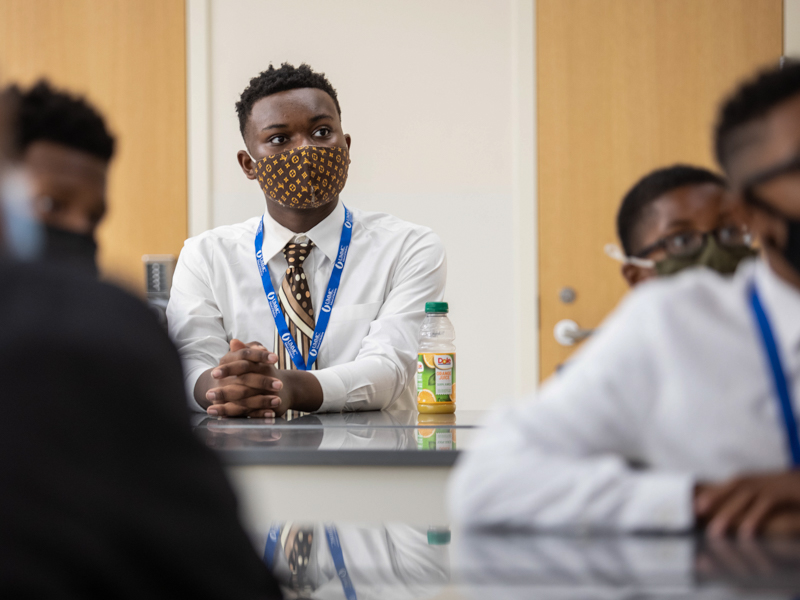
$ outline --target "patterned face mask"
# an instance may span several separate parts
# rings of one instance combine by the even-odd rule
[[[319,207],[336,199],[345,185],[348,173],[349,157],[347,148],[335,147],[302,146],[282,153],[263,158],[256,163],[257,178],[266,196],[279,204],[290,208],[307,209]]]

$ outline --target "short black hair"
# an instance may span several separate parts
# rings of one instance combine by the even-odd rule
[[[703,168],[679,164],[668,167],[654,170],[639,180],[627,193],[624,197],[617,215],[617,232],[624,251],[627,256],[633,256],[637,252],[635,239],[639,228],[648,209],[652,203],[665,194],[673,190],[689,185],[699,185],[711,183],[726,187],[726,181],[719,175]]]
[[[723,168],[727,166],[732,155],[737,149],[734,133],[743,126],[762,117],[779,104],[800,93],[800,61],[785,59],[780,65],[760,72],[756,77],[741,84],[723,103],[720,109],[715,130],[715,151],[717,160]]]
[[[304,88],[315,88],[326,92],[333,100],[340,118],[341,112],[336,91],[323,73],[316,73],[307,63],[302,63],[298,68],[288,63],[284,63],[276,70],[270,63],[269,68],[250,80],[249,85],[242,93],[239,101],[235,104],[239,122],[240,132],[244,138],[246,125],[252,111],[253,105],[263,98],[282,91]]]
[[[15,152],[21,154],[35,141],[49,141],[82,151],[108,162],[114,154],[115,140],[106,127],[103,116],[83,98],[55,89],[45,80],[40,80],[27,90],[23,90],[14,85],[5,89],[2,94],[11,106],[11,130]]]

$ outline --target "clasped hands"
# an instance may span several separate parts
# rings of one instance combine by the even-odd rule
[[[195,387],[195,399],[205,408],[210,416],[249,417],[271,417],[283,415],[290,407],[291,399],[281,374],[286,372],[275,367],[279,357],[258,342],[244,343],[237,339],[232,339],[229,344],[230,350],[223,356],[218,365],[202,374]]]
[[[244,343],[237,339],[232,339],[229,344],[230,350],[222,358],[217,366],[204,372],[198,379],[194,392],[195,400],[213,417],[245,417],[266,418],[282,416],[289,408],[312,413],[322,406],[323,391],[318,378],[308,371],[279,369],[275,365],[279,358],[259,342]]]
[[[708,536],[717,538],[733,534],[742,539],[751,539],[760,535],[778,537],[800,537],[800,471],[793,471],[739,477],[719,484],[698,484],[695,489],[694,500],[694,514]]]

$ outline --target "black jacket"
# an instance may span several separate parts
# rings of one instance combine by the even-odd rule
[[[41,266],[1,264],[0,269],[0,539],[0,597],[237,598],[280,598],[280,591],[238,522],[236,501],[217,458],[194,438],[189,426],[179,356],[145,305],[118,289],[79,274]]]

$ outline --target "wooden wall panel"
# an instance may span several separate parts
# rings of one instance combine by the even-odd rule
[[[624,192],[642,175],[656,168],[682,161],[714,168],[711,139],[715,111],[723,95],[731,90],[736,82],[760,66],[777,61],[782,52],[783,0],[537,0],[537,50],[539,258],[541,375],[545,377],[567,358],[572,350],[555,343],[552,327],[561,319],[572,319],[585,329],[597,326],[627,290],[619,272],[619,265],[603,255],[604,244],[616,241],[615,215]],[[577,292],[576,302],[566,305],[559,300],[559,291],[567,285]]]
[[[29,84],[44,75],[55,84],[85,95],[103,112],[118,141],[118,151],[112,163],[109,194],[109,213],[99,233],[101,267],[106,275],[141,290],[144,282],[141,256],[146,253],[178,254],[187,233],[185,0],[0,0],[0,74],[2,81]]]

